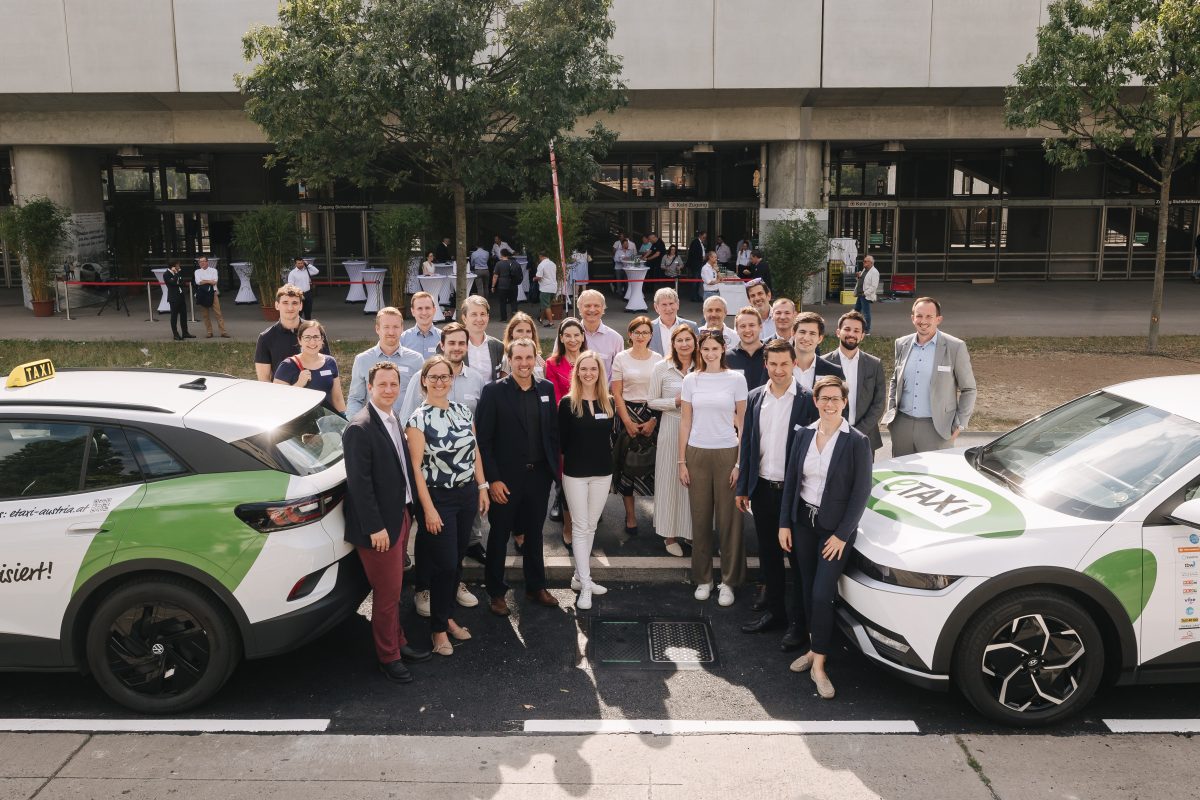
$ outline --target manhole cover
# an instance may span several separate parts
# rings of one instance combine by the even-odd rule
[[[711,629],[706,621],[652,618],[614,619],[595,618],[590,622],[588,656],[594,667],[661,670],[697,669],[717,662],[717,652]]]
[[[703,622],[652,622],[647,627],[652,661],[678,664],[687,663],[710,663],[714,661],[714,652],[707,623]]]

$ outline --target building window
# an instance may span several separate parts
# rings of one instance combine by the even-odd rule
[[[163,171],[163,182],[165,189],[165,200],[186,200],[188,197],[188,174],[177,171],[174,167],[166,167]]]
[[[991,249],[1006,246],[1008,208],[988,207],[986,208],[951,208],[950,213],[950,248],[955,249]]]
[[[896,196],[896,165],[892,163],[878,162],[841,162],[838,169],[836,193],[840,196],[861,197],[875,197]]]
[[[152,191],[154,182],[151,177],[152,170],[144,168],[136,168],[114,167],[112,171],[112,190],[116,193],[148,193]],[[154,169],[155,178],[158,172]]]

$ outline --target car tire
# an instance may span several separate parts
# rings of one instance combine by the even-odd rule
[[[984,606],[970,619],[959,638],[954,665],[954,677],[957,687],[981,714],[1007,725],[1034,727],[1054,724],[1077,712],[1090,700],[1100,684],[1105,666],[1104,643],[1099,629],[1087,611],[1071,598],[1053,591],[1027,590],[1002,596]]]
[[[86,657],[91,672],[104,692],[121,705],[141,714],[174,714],[195,707],[212,697],[228,680],[241,658],[241,645],[231,615],[198,586],[184,579],[160,577],[133,580],[120,586],[102,600],[90,620],[86,636]]]

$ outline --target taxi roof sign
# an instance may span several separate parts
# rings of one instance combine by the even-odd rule
[[[14,368],[10,373],[5,384],[6,388],[17,388],[53,378],[56,374],[55,369],[50,359],[42,359],[37,361],[28,362]]]

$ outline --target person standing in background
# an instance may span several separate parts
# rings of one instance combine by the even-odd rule
[[[515,313],[518,307],[519,290],[523,279],[523,273],[521,267],[512,257],[512,252],[507,248],[503,248],[500,259],[493,268],[491,280],[492,292],[500,304],[500,321],[507,321],[509,305]]]
[[[855,310],[863,315],[864,335],[870,335],[871,329],[871,305],[877,301],[877,293],[880,280],[879,272],[875,265],[875,258],[868,254],[863,261],[863,267],[858,276],[861,283],[860,293],[856,297]]]
[[[213,338],[212,316],[216,318],[221,338],[231,338],[227,332],[219,300],[219,277],[217,269],[210,266],[207,258],[202,256],[198,260],[198,266],[194,274],[194,283],[197,288],[197,303],[200,307],[206,331],[206,338]],[[203,290],[206,294],[211,293],[211,300],[207,303],[201,302],[199,293],[202,287],[209,287]]]
[[[314,308],[314,290],[312,285],[311,278],[320,273],[315,266],[309,264],[304,258],[298,257],[294,261],[294,268],[289,272],[287,283],[297,287],[303,294],[303,302],[301,312],[302,318],[309,320],[313,318]]]
[[[552,327],[553,320],[550,308],[555,298],[558,294],[558,284],[557,265],[549,258],[547,253],[542,252],[538,254],[539,260],[535,275],[538,284],[540,295],[540,312],[538,318],[543,327]]]
[[[701,270],[707,260],[707,251],[706,246],[707,232],[703,230],[698,230],[694,239],[689,243],[685,266],[685,273],[688,278],[699,278]],[[702,300],[703,283],[691,284],[696,287],[691,298],[698,301]]]
[[[170,325],[173,335],[173,339],[177,341],[196,337],[188,332],[186,303],[183,292],[184,280],[181,273],[181,268],[179,262],[170,262],[167,271],[163,273],[163,282],[166,287],[167,299],[170,306]]]
[[[715,237],[715,246],[713,250],[721,270],[727,270],[733,260],[733,254],[728,244],[724,241],[722,236],[719,235]]]

